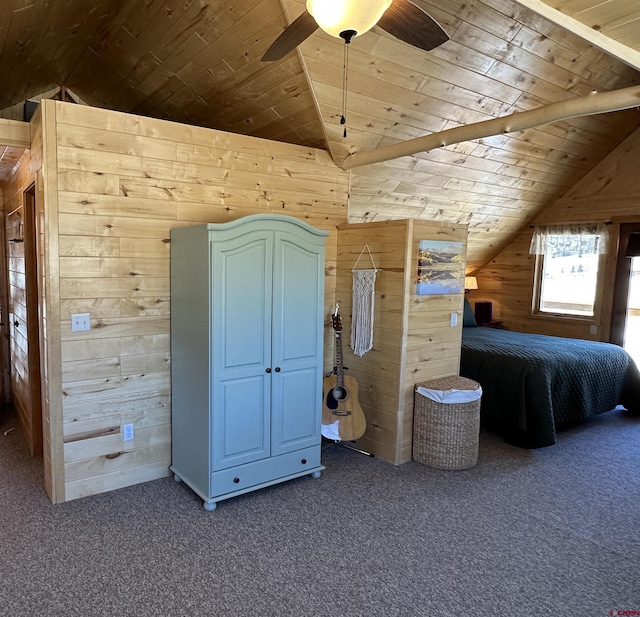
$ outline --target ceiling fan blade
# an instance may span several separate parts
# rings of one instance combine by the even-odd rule
[[[264,61],[273,61],[281,59],[317,30],[319,26],[311,14],[305,10],[302,14],[287,27],[267,50],[261,60]]]
[[[384,30],[401,40],[411,45],[426,51],[430,51],[445,42],[450,38],[438,23],[419,7],[408,0],[394,0],[377,24]]]

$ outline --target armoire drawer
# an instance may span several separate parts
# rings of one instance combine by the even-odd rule
[[[242,490],[255,485],[278,482],[280,478],[284,479],[288,477],[304,473],[306,469],[311,472],[320,465],[320,445],[299,450],[274,457],[268,458],[211,473],[210,492],[211,498]]]

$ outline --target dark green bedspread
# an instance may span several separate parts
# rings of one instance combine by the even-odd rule
[[[612,344],[532,334],[480,327],[465,327],[462,337],[461,375],[476,380],[482,387],[481,414],[483,423],[499,433],[507,442],[521,447],[534,448],[552,445],[556,440],[556,427],[564,424],[575,423],[594,415],[611,410],[620,404],[631,411],[640,412],[640,373],[630,356],[620,347]]]

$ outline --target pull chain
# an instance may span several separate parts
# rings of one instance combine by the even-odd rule
[[[348,55],[349,43],[347,40],[344,45],[343,75],[343,86],[342,109],[342,114],[340,120],[340,124],[344,125],[343,138],[347,137],[346,115],[347,103],[348,79]]]
[[[346,114],[347,104],[348,82],[348,47],[351,41],[356,34],[356,31],[352,30],[347,30],[340,33],[340,37],[344,39],[345,43],[344,47],[343,64],[343,88],[342,111],[340,120],[340,124],[344,126],[343,137],[347,138]]]

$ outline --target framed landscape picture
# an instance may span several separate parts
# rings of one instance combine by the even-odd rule
[[[450,294],[462,292],[464,283],[464,246],[462,242],[455,242],[435,240],[419,240],[418,268],[416,286],[416,295]]]

